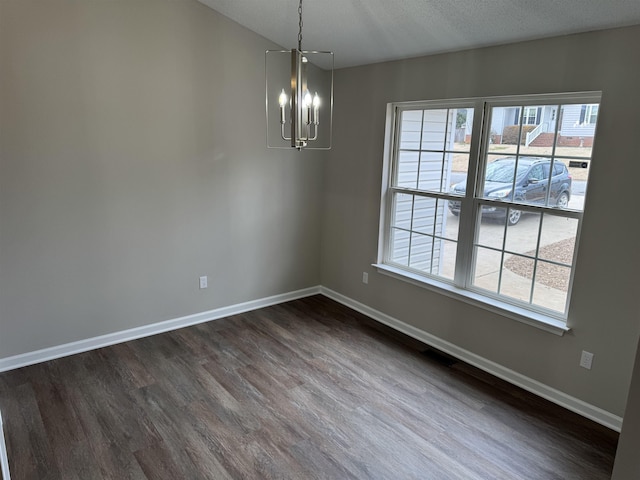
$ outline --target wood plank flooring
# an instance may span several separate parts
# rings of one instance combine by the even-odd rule
[[[220,320],[0,374],[0,408],[4,418],[12,480],[43,479],[81,480],[102,479],[523,479],[597,480],[610,478],[618,434],[462,363],[444,359],[420,344],[320,295]]]

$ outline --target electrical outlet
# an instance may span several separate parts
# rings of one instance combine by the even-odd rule
[[[582,351],[580,362],[580,366],[586,369],[591,369],[593,360],[594,354],[586,351]]]
[[[364,284],[368,284],[368,274],[367,272],[363,272],[362,277],[362,281]]]
[[[203,276],[199,277],[199,288],[202,289],[206,289],[208,286],[208,277],[206,276]]]

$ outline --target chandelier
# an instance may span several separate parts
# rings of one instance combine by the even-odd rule
[[[297,48],[289,50],[267,50],[265,60],[266,98],[267,142],[268,148],[331,149],[331,136],[333,101],[333,52],[302,50],[302,0],[300,0],[298,8],[299,24],[298,43]]]

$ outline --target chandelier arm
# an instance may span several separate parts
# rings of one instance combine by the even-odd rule
[[[313,141],[317,140],[318,136],[318,129],[317,124],[314,123],[309,125],[308,141]],[[313,137],[310,137],[310,135],[312,127],[313,127],[314,135]]]
[[[285,130],[285,124],[283,123],[281,123],[281,136],[283,140],[287,141],[291,141],[291,139],[290,137],[286,137]]]
[[[301,43],[302,45],[302,29],[303,25],[302,14],[302,0],[300,0],[299,3],[298,11],[299,19],[299,23],[298,44],[298,50],[302,51]]]

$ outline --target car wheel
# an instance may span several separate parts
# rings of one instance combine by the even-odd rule
[[[508,212],[507,221],[507,225],[510,226],[516,225],[519,222],[522,215],[522,211],[513,209],[510,209]]]
[[[562,208],[566,208],[568,205],[569,200],[569,196],[566,192],[562,192],[557,201],[556,206]]]
[[[459,211],[450,210],[450,211],[454,216],[458,217],[459,215]]]

